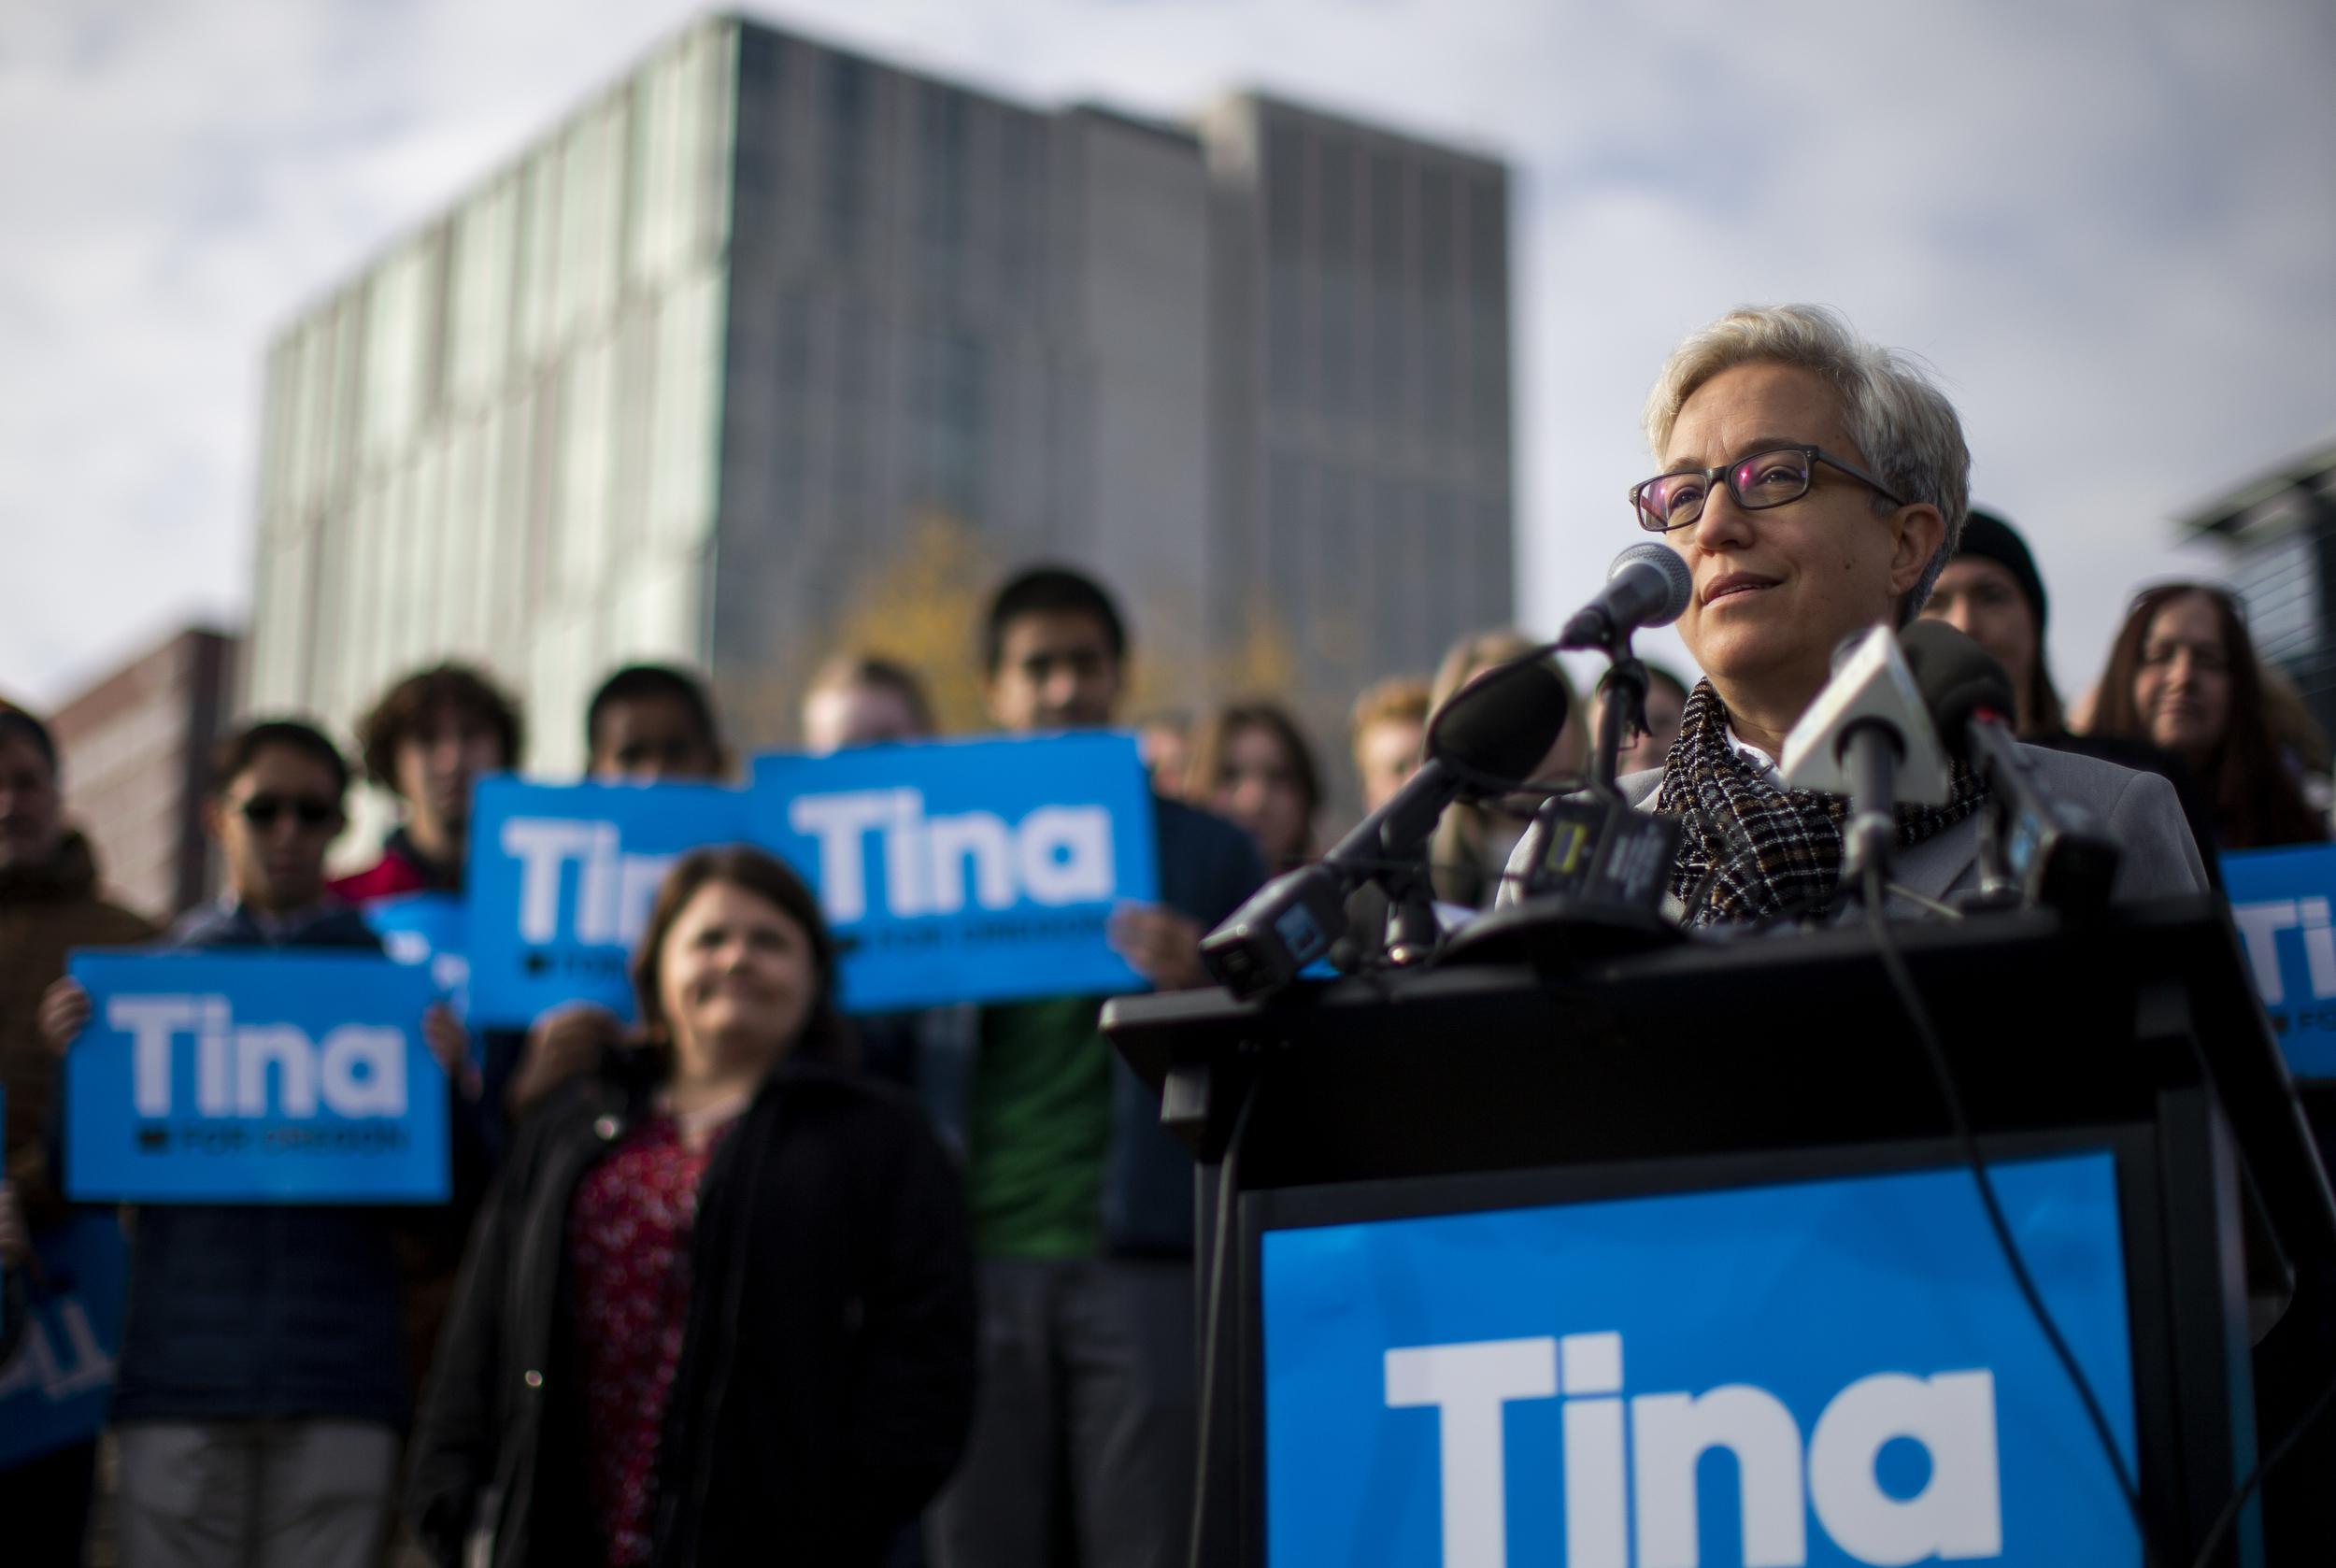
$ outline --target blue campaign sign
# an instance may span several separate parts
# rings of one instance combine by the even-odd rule
[[[875,1012],[947,1003],[1140,991],[1146,982],[1106,946],[1104,927],[1115,904],[1157,900],[1158,873],[1151,798],[1134,740],[1127,734],[1094,732],[1047,737],[882,745],[824,756],[768,754],[755,759],[751,794],[755,837],[791,862],[814,886],[841,948],[843,1001],[850,1012]]]
[[[714,785],[535,784],[498,777],[481,781],[475,795],[467,877],[472,1022],[488,1026],[522,1027],[550,1008],[571,1002],[596,1002],[630,1020],[634,1012],[629,976],[632,953],[667,868],[682,854],[702,846],[739,841],[747,835],[747,797],[739,791]]]
[[[111,1215],[80,1217],[33,1233],[36,1266],[26,1271],[29,1317],[14,1352],[0,1369],[0,1471],[97,1435],[106,1419],[123,1326],[128,1259],[121,1225]],[[5,1521],[0,1521],[0,1541],[7,1537]]]
[[[2336,898],[2336,845],[2311,846],[2224,853],[2219,860],[2233,919],[2243,940],[2254,981],[2292,1073],[2299,1077],[2336,1077],[2336,929],[2331,929],[2331,900]]]
[[[1273,1565],[1367,1561],[1393,1568],[1630,1568],[1631,1564],[2139,1563],[2141,1547],[2079,1399],[2029,1311],[1995,1244],[1968,1172],[1959,1168],[1264,1233],[1261,1237],[1268,1557]],[[2090,1153],[1996,1165],[1999,1193],[2037,1286],[2104,1408],[2129,1466],[2135,1449],[2132,1382],[2113,1158]]]
[[[67,1055],[64,1163],[68,1197],[152,1203],[388,1203],[444,1201],[449,1191],[447,1078],[421,1038],[421,1019],[436,991],[427,972],[377,957],[249,949],[162,954],[74,953],[68,971],[91,993],[92,1019]]]
[[[419,892],[377,900],[363,908],[365,920],[381,938],[385,951],[395,962],[425,967],[458,1016],[467,1019],[469,976],[467,908],[463,899],[445,893]]]

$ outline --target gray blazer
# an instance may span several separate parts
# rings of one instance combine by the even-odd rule
[[[2203,892],[2208,886],[2203,864],[2172,785],[2159,775],[2137,772],[2092,757],[2021,745],[2039,783],[2052,797],[2091,809],[2125,849],[2112,895],[2119,903]],[[1980,817],[1976,813],[1910,849],[1900,850],[1890,866],[1893,885],[1938,901],[1977,886]],[[1659,768],[1625,775],[1617,783],[1625,800],[1636,809],[1650,810],[1663,777]],[[1512,861],[1503,891],[1521,886],[1528,868]],[[1667,894],[1663,912],[1675,919],[1683,912]],[[1901,912],[1917,912],[1920,906],[1897,900]]]

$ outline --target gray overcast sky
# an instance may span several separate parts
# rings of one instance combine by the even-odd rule
[[[1250,85],[1497,151],[1514,167],[1520,617],[1547,629],[1632,537],[1621,492],[1649,470],[1635,415],[1663,354],[1687,331],[1740,302],[1809,299],[1839,305],[1868,335],[1925,356],[1961,407],[1975,455],[1974,494],[2029,530],[2054,595],[2053,664],[2069,690],[2089,683],[2132,585],[2175,570],[2212,570],[2211,551],[2172,549],[2172,514],[2336,432],[2336,16],[2328,0],[2222,0],[2214,6],[2035,0],[1613,6],[1591,0],[807,0],[754,13],[908,64],[1042,103],[1086,96],[1161,116],[1186,116],[1223,89]],[[49,703],[192,615],[235,617],[247,600],[262,352],[271,333],[698,11],[670,0],[262,0],[209,6],[14,0],[0,47],[0,691]]]

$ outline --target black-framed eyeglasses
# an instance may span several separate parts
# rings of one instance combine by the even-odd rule
[[[333,823],[338,813],[338,807],[332,802],[314,797],[287,798],[259,793],[245,801],[236,808],[240,816],[254,828],[264,831],[270,829],[282,817],[290,815],[304,828],[318,829]]]
[[[1714,482],[1724,482],[1739,506],[1745,510],[1772,508],[1801,498],[1811,487],[1815,463],[1822,462],[1853,477],[1897,506],[1907,504],[1873,474],[1814,445],[1791,445],[1771,449],[1708,469],[1681,471],[1661,475],[1631,487],[1630,500],[1642,528],[1663,534],[1693,523],[1699,517]]]

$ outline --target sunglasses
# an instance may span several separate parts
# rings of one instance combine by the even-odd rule
[[[339,817],[337,803],[313,797],[282,797],[259,793],[236,806],[237,813],[252,827],[264,831],[273,827],[279,819],[289,815],[304,828],[315,829],[333,824]]]

